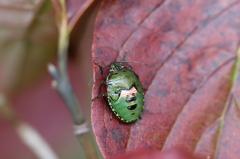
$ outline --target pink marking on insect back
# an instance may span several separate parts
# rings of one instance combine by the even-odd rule
[[[124,97],[128,95],[131,95],[133,93],[137,93],[137,91],[135,87],[134,87],[129,90],[122,90],[120,96],[120,97]]]

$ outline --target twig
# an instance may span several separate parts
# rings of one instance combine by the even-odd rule
[[[5,96],[1,93],[0,94],[0,115],[1,115],[13,126],[20,138],[31,151],[40,159],[59,159],[51,148],[47,143],[35,129],[28,124],[17,117],[16,113],[12,110],[10,105],[8,101]]]
[[[54,80],[52,83],[53,88],[54,87],[65,103],[69,111],[73,121],[74,125],[74,133],[77,137],[84,151],[87,158],[90,159],[95,159],[99,158],[98,156],[98,152],[96,148],[96,144],[94,142],[93,136],[87,123],[86,122],[79,103],[70,83],[67,72],[67,51],[69,44],[69,28],[67,24],[66,8],[64,0],[59,0],[60,4],[60,19],[59,32],[58,55],[58,68],[51,64],[48,65],[48,69]]]

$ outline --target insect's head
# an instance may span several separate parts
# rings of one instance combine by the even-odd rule
[[[110,72],[114,72],[119,71],[123,68],[125,67],[118,62],[113,62],[111,63],[110,64]]]

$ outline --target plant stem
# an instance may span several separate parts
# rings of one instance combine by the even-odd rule
[[[64,0],[59,0],[60,6],[60,18],[59,31],[58,54],[58,68],[51,64],[47,67],[54,80],[52,84],[65,103],[69,111],[73,121],[74,128],[74,132],[78,139],[84,151],[87,158],[90,159],[95,159],[99,158],[98,156],[98,152],[96,148],[91,130],[86,122],[85,118],[83,114],[79,103],[70,83],[68,76],[67,69],[67,52],[69,44],[69,33],[70,35],[69,27],[67,23],[66,9],[65,2]]]
[[[57,155],[54,152],[51,148],[47,143],[35,129],[28,124],[17,117],[17,115],[12,108],[4,94],[0,93],[0,115],[1,115],[13,126],[20,138],[31,151],[40,159],[58,159]]]

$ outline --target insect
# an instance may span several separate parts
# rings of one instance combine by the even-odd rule
[[[129,68],[122,65],[120,64],[124,62],[128,62],[130,61],[111,62],[109,66],[110,67],[109,74],[107,75],[103,75],[103,68],[95,61],[93,62],[99,67],[102,74],[106,79],[106,81],[102,81],[100,85],[100,88],[99,93],[97,97],[92,100],[94,100],[100,96],[102,84],[105,84],[107,87],[107,92],[102,95],[106,97],[107,97],[107,101],[111,109],[116,115],[117,117],[123,121],[128,123],[137,120],[140,116],[142,112],[144,105],[144,93],[140,83],[138,75],[134,72],[132,71],[131,66],[127,64]]]

